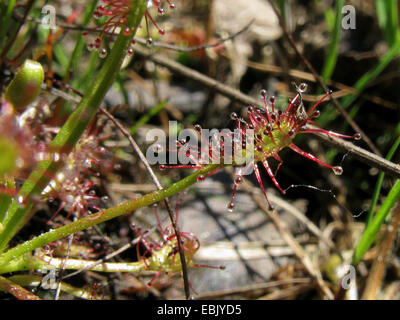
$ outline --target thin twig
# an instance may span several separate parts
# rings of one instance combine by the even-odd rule
[[[281,280],[268,282],[255,284],[250,285],[242,287],[238,287],[231,289],[227,289],[216,291],[209,293],[205,293],[196,295],[196,300],[205,300],[218,299],[229,296],[250,294],[251,293],[260,291],[262,292],[274,287],[285,286],[283,285],[300,284],[310,284],[312,279],[306,278],[293,278],[295,279]]]
[[[350,94],[354,95],[359,94],[363,98],[369,101],[386,108],[395,110],[399,109],[398,104],[381,98],[381,97],[374,95],[370,95],[364,92],[360,94],[352,87],[336,81],[332,80],[328,80],[326,85],[332,86],[340,90],[336,91],[331,94],[337,99]],[[250,68],[257,70],[268,72],[276,74],[282,74],[286,72],[283,68],[279,66],[273,65],[264,64],[251,61],[243,62],[237,60],[233,60],[229,55],[222,53],[222,55],[236,64],[241,64],[245,65]],[[292,69],[287,72],[291,77],[315,83],[316,81],[314,77],[311,73],[295,69]],[[315,96],[307,95],[303,94],[303,100],[308,101],[315,102],[320,100],[322,98],[319,96]],[[380,80],[385,77],[383,76],[378,79]],[[398,76],[398,73],[395,74]]]
[[[212,44],[207,44],[203,45],[186,47],[182,47],[166,43],[160,42],[155,42],[152,44],[156,47],[180,52],[190,52],[208,49],[217,47],[225,43],[226,42],[231,40],[248,30],[248,28],[252,25],[253,21],[254,20],[252,20],[241,29],[237,32],[225,38],[223,38]],[[147,45],[147,40],[138,38],[139,39],[134,39],[139,43],[145,45]]]
[[[301,294],[305,293],[315,288],[315,284],[313,283],[311,284],[301,284],[287,288],[283,288],[282,290],[272,292],[272,293],[266,295],[259,298],[257,299],[262,300],[275,300],[292,299],[296,299],[297,296]]]
[[[400,165],[387,160],[375,154],[353,144],[353,143],[334,137],[328,136],[325,134],[316,133],[313,135],[323,142],[336,148],[348,154],[372,167],[378,168],[380,170],[394,177],[400,178]],[[316,127],[310,126],[311,129]]]
[[[273,194],[267,196],[275,203],[280,207],[285,210],[298,220],[304,224],[308,230],[316,236],[320,240],[326,244],[330,249],[335,249],[335,245],[331,239],[327,238],[319,228],[303,213],[295,206],[275,195]]]
[[[161,54],[154,53],[150,50],[137,45],[135,45],[134,48],[135,54],[152,61],[159,65],[163,66],[183,76],[198,82],[232,99],[240,102],[247,105],[257,105],[261,107],[260,101],[257,100],[247,95],[203,74],[199,72],[184,66],[168,58]]]
[[[231,35],[225,38],[223,38],[212,44],[206,44],[197,46],[183,47],[178,46],[171,44],[156,41],[152,43],[152,46],[175,51],[184,52],[190,52],[208,49],[217,47],[233,39],[248,30],[251,25],[253,24],[254,20],[252,20],[247,24],[243,28]],[[70,23],[58,22],[57,26],[63,29],[70,30],[82,31],[91,32],[91,31],[95,33],[96,29],[82,26]],[[35,18],[26,18],[26,21],[35,23],[36,24],[42,24],[41,19]],[[135,38],[136,42],[147,46],[148,44],[147,39]],[[13,18],[18,21],[25,21],[18,14],[14,13]],[[104,34],[107,34],[112,37],[116,35],[116,33],[110,32],[104,32]]]

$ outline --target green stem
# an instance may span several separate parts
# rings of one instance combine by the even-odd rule
[[[55,154],[54,158],[40,162],[21,188],[20,192],[9,208],[4,224],[4,230],[0,235],[0,252],[4,250],[11,239],[27,221],[31,218],[32,214],[29,214],[32,208],[31,199],[40,194],[63,164],[62,160],[73,148],[94,117],[106,93],[112,84],[118,73],[131,42],[133,35],[125,37],[124,32],[120,32],[109,55],[95,79],[91,89],[82,99],[77,108],[68,119],[50,145],[49,150]],[[127,20],[127,24],[130,28],[134,27],[136,31],[147,8],[147,0],[132,0],[132,9]]]
[[[62,227],[55,229],[17,246],[0,255],[0,268],[12,260],[49,243],[65,237],[69,235],[122,215],[130,213],[135,210],[153,204],[184,190],[185,189],[196,182],[199,175],[205,176],[209,173],[217,169],[220,165],[218,164],[211,164],[204,167],[204,169],[198,170],[189,176],[175,183],[167,188],[147,194],[137,199],[127,201],[115,207],[101,211],[78,220]]]

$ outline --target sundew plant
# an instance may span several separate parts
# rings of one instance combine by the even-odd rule
[[[230,1],[133,0],[69,1],[0,1],[0,297],[4,299],[231,299],[398,299],[398,272],[396,239],[400,221],[398,148],[400,128],[395,69],[399,67],[400,42],[397,1],[374,0],[364,6],[355,1],[237,1],[233,7]]]

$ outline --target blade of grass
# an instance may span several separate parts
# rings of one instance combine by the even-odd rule
[[[87,68],[84,73],[80,75],[79,79],[74,80],[72,83],[72,87],[76,87],[81,89],[79,90],[85,93],[90,89],[90,84],[92,83],[92,79],[96,69],[98,65],[99,58],[97,52],[92,52],[89,58],[89,61],[87,65]]]
[[[79,69],[81,61],[85,48],[85,41],[82,30],[77,37],[76,43],[71,55],[63,71],[63,82],[68,84],[71,74],[75,74],[71,86],[74,88],[80,88],[81,92],[86,92],[88,87],[92,81],[88,75],[94,75],[99,58],[96,52],[91,52],[88,63],[83,66],[87,66],[85,71],[81,72]],[[57,116],[60,122],[67,117],[66,116],[72,112],[73,108],[72,104],[67,101],[59,102],[58,114]],[[83,18],[81,25],[84,27],[88,25],[93,15],[94,10],[97,6],[97,2],[93,1],[84,9]]]
[[[366,222],[366,226],[368,226],[372,220],[373,218],[374,212],[379,196],[381,189],[382,184],[385,174],[384,172],[380,172],[377,181],[376,186],[374,191],[371,205],[368,214]],[[388,153],[386,157],[386,159],[390,161],[397,149],[400,144],[400,136],[399,136],[394,143]]]
[[[59,43],[55,45],[53,51],[57,61],[62,68],[67,68],[68,64],[68,58],[65,47]]]
[[[399,39],[398,16],[398,9],[397,0],[376,0],[375,2],[377,14],[378,22],[381,29],[389,46],[391,46]]]
[[[32,8],[37,0],[28,0],[28,1],[25,7],[25,12],[21,22],[17,23],[10,23],[10,27],[9,25],[8,28],[3,25],[1,25],[1,30],[7,30],[9,34],[9,35],[1,52],[0,59],[0,66],[2,65],[14,43],[23,24]],[[1,37],[0,40],[2,39]]]
[[[1,46],[4,42],[4,40],[8,30],[10,29],[10,25],[12,21],[12,13],[16,4],[16,0],[9,0],[8,3],[7,8],[5,11],[1,22],[2,22],[0,30],[0,44]]]
[[[372,264],[372,266],[369,270],[368,278],[367,278],[363,293],[361,297],[362,300],[376,300],[379,292],[383,285],[384,285],[383,281],[388,271],[387,269],[391,259],[388,259],[391,254],[399,228],[400,220],[400,201],[397,201],[395,206],[392,211],[392,218],[387,231],[383,237],[379,245],[379,250],[377,255]]]
[[[392,60],[400,55],[400,40],[397,40],[394,44],[388,51],[379,61],[376,66],[367,72],[354,84],[353,88],[357,93],[356,95],[350,94],[343,98],[341,104],[344,109],[348,108],[357,98],[359,94],[363,92],[368,86],[371,82],[377,78],[388,65]],[[336,117],[335,113],[333,111],[329,112],[324,112],[319,119],[318,122],[321,126],[325,126]]]
[[[393,59],[400,55],[400,40],[397,40],[389,50],[380,60],[376,66],[371,70],[366,73],[357,81],[353,87],[360,94],[368,85],[370,83],[377,78]],[[353,95],[349,95],[343,99],[342,107],[346,108],[354,102],[357,97]]]
[[[287,22],[287,18],[286,15],[287,11],[286,8],[288,4],[286,0],[277,0],[277,5],[282,15],[282,18],[286,25]]]
[[[390,210],[398,199],[400,195],[400,179],[398,179],[395,184],[390,191],[387,197],[381,207],[368,226],[364,231],[354,251],[353,260],[354,265],[358,264],[366,252],[374,242],[377,234],[382,225],[390,211]]]
[[[130,134],[133,136],[141,126],[145,124],[154,116],[166,106],[167,102],[165,100],[154,107],[152,108],[136,122],[136,124],[130,128]]]
[[[121,76],[121,73],[117,78],[117,82],[119,89],[120,90],[124,100],[125,105],[129,106],[129,95],[124,85],[125,80],[124,77]]]
[[[85,47],[85,39],[82,34],[84,32],[80,32],[77,38],[76,44],[72,53],[69,60],[67,68],[64,71],[64,76],[63,81],[68,83],[70,72],[74,72],[78,68],[78,64],[83,54]],[[97,1],[93,1],[84,9],[83,17],[82,26],[87,26],[91,19],[94,11],[97,5]]]
[[[341,31],[341,25],[342,15],[341,11],[344,4],[344,0],[336,0],[336,6],[334,20],[332,27],[330,31],[330,36],[331,40],[329,45],[327,57],[326,57],[324,66],[322,70],[322,78],[324,82],[329,80],[335,68],[337,60],[338,54],[338,48],[340,39]],[[329,26],[330,23],[327,21]]]
[[[387,66],[393,59],[400,55],[400,38],[395,43],[389,50],[382,58],[375,67],[366,73],[355,83],[354,88],[358,95],[349,94],[342,99],[342,107],[345,109],[352,105],[357,98],[360,93],[365,90],[372,81],[376,79],[379,75]],[[324,112],[321,116],[318,121],[319,125],[326,126],[328,122],[333,121],[336,117],[335,113],[333,110],[329,112]],[[350,110],[349,115],[354,118],[360,108],[359,103]],[[332,161],[337,154],[337,150],[332,150],[327,156],[327,161]],[[345,131],[349,123],[344,123],[342,131]]]

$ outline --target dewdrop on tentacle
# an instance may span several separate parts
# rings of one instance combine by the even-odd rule
[[[343,172],[343,168],[340,166],[337,166],[333,167],[333,172],[337,175],[341,175]]]
[[[150,13],[150,8],[153,6],[157,8],[157,11],[158,15],[164,15],[165,11],[163,7],[163,2],[167,2],[169,5],[170,10],[175,8],[175,4],[169,0],[164,1],[152,0],[148,0],[147,5],[147,9],[145,13],[145,20],[147,36],[147,45],[150,45],[149,46],[153,44],[153,40],[151,36],[150,35],[149,26],[149,22],[154,25],[160,35],[164,35],[165,34],[165,30],[159,26],[155,20]]]
[[[70,154],[66,155],[65,154],[53,153],[53,161],[62,161],[63,165],[55,177],[44,189],[41,196],[50,201],[59,200],[59,207],[52,215],[47,223],[50,224],[55,217],[63,210],[67,213],[67,218],[72,215],[76,217],[81,217],[89,214],[94,211],[99,211],[104,207],[106,198],[100,196],[96,191],[100,183],[100,174],[106,174],[112,171],[115,166],[113,156],[110,150],[107,150],[102,144],[104,140],[109,139],[109,135],[105,135],[101,134],[104,124],[96,117],[92,122],[79,140],[74,149]]]
[[[100,58],[105,58],[107,55],[107,50],[104,48],[100,50],[99,55]]]
[[[90,33],[99,32],[99,34],[94,41],[88,44],[87,47],[90,51],[99,50],[99,56],[102,58],[106,57],[107,53],[107,49],[106,48],[116,33],[123,32],[125,36],[129,36],[131,32],[130,28],[126,26],[127,20],[132,8],[132,0],[103,0],[103,4],[97,6],[93,14],[94,19],[106,17],[107,21],[89,31],[83,32],[82,36],[88,36]],[[107,42],[102,46],[103,42]]]

